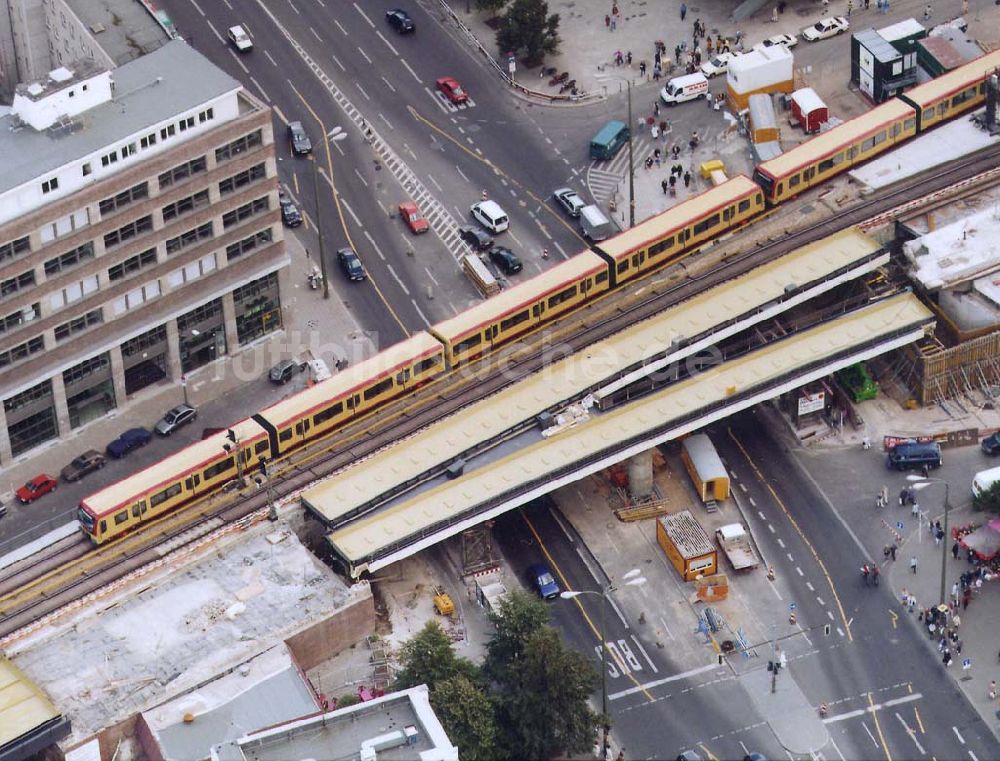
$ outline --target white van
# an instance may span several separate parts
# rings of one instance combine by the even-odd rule
[[[591,241],[600,241],[604,240],[612,235],[614,231],[612,223],[603,213],[597,205],[589,205],[582,208],[580,212],[580,224],[583,234]]]
[[[471,208],[471,213],[472,217],[493,234],[497,234],[508,229],[509,224],[509,220],[506,214],[500,206],[495,201],[487,200],[474,204]]]
[[[661,91],[660,96],[662,101],[667,105],[671,105],[691,100],[708,95],[709,91],[708,79],[701,73],[695,73],[671,79]]]
[[[995,483],[1000,480],[1000,467],[996,467],[977,473],[974,477],[972,487],[972,492],[974,496],[979,496],[982,492],[986,491]]]

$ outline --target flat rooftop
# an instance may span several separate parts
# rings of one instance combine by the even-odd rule
[[[174,40],[146,55],[114,69],[115,95],[113,99],[80,114],[72,120],[79,128],[38,131],[20,124],[11,113],[0,118],[0,194],[50,173],[66,164],[92,154],[230,92],[237,92],[241,87],[240,83],[181,40]]]
[[[366,584],[349,587],[311,554],[289,530],[264,522],[242,533],[200,539],[199,550],[187,549],[164,558],[142,576],[124,584],[7,647],[7,655],[73,722],[71,742],[77,742],[112,724],[177,697],[250,660],[301,629],[321,621],[371,592]]]
[[[146,5],[135,0],[102,0],[98,3],[91,0],[67,0],[66,3],[77,17],[81,20],[107,55],[119,66],[154,51],[169,41],[170,37]]]
[[[949,287],[985,276],[1000,269],[1000,202],[994,202],[991,206],[929,232],[903,245],[903,253],[910,265],[910,276],[928,290],[933,290]]]

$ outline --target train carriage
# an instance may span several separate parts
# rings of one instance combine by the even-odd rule
[[[78,518],[82,530],[94,543],[99,544],[132,530],[138,526],[174,509],[193,498],[212,491],[238,476],[235,447],[227,432],[218,433],[184,448],[178,452],[85,498],[79,503]],[[242,463],[245,468],[252,467],[262,456],[270,459],[271,453],[267,432],[253,420],[247,419],[233,425],[231,430],[242,451]]]
[[[280,456],[307,441],[324,434],[405,393],[445,371],[444,349],[439,341],[426,332],[420,332],[337,374],[254,415],[253,420],[267,431],[271,450]]]
[[[609,262],[613,287],[667,263],[674,257],[724,232],[748,221],[764,210],[764,201],[760,187],[744,175],[739,175],[647,219],[628,230],[605,241],[594,248]]]
[[[430,332],[445,344],[448,361],[452,367],[490,352],[534,328],[578,307],[581,303],[609,289],[608,266],[602,258],[587,249],[567,261],[431,327]]]
[[[987,76],[1000,69],[1000,49],[982,56],[934,79],[909,90],[898,97],[917,111],[917,130],[921,132],[984,103]]]
[[[759,164],[754,173],[754,180],[763,188],[769,204],[780,203],[856,165],[875,157],[916,134],[916,115],[913,107],[897,99],[893,99],[867,112],[809,140],[774,159]]]

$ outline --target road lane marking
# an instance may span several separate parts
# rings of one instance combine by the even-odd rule
[[[823,599],[819,596],[817,594],[816,599],[821,606],[825,606],[826,604]]]
[[[923,725],[917,706],[914,706],[915,719],[919,728],[922,734],[926,734],[926,731]]]
[[[365,59],[370,66],[373,62],[371,58],[367,55],[365,51],[362,47],[358,46],[358,51]]]
[[[916,737],[916,733],[907,723],[900,713],[896,711],[895,715],[899,722],[913,741],[920,754],[925,754],[925,750]]]
[[[872,742],[874,747],[878,748],[878,743],[871,731],[868,727],[867,722],[863,722],[862,725]]]
[[[874,704],[871,700],[871,694],[867,692],[870,702],[869,707],[861,708],[842,714],[827,717],[823,719],[823,723],[834,723],[859,717],[867,713],[874,713],[881,709],[888,708],[922,699],[922,693],[914,693],[898,698],[892,699],[880,704]]]
[[[386,125],[389,129],[395,129],[394,127],[384,115],[380,112],[379,111],[378,116]]]
[[[952,725],[952,729],[957,738],[962,745],[965,745],[966,743],[963,737],[960,733],[957,727],[953,726]]]
[[[266,102],[270,103],[272,102],[270,98],[267,93],[262,86],[256,79],[256,78],[251,76],[250,78],[254,85],[259,89],[263,96]]]
[[[629,625],[619,607],[615,601],[609,597],[608,602],[609,604],[618,616],[623,626],[627,631],[630,629]]]
[[[371,19],[367,15],[356,2],[352,3],[352,4],[357,11],[369,24],[374,30],[375,26]]]
[[[383,35],[380,31],[376,30],[376,35],[387,45],[394,55],[398,57],[399,55],[398,51],[394,47]]]
[[[355,167],[354,172],[359,180],[368,188],[369,184],[366,179],[362,175],[357,167]]]
[[[427,179],[437,188],[439,192],[443,192],[443,188],[432,175],[428,174]]]
[[[675,639],[673,634],[668,625],[663,617],[660,617],[659,619],[664,628],[667,632],[668,636],[671,640]]]
[[[649,666],[652,670],[654,674],[658,673],[658,669],[635,634],[630,635],[634,643],[645,658]]]
[[[311,25],[309,29],[318,41],[322,44],[324,41],[320,35],[316,31]]]
[[[799,576],[803,578],[804,574],[800,567],[798,566],[797,565],[795,569]]]
[[[419,77],[406,61],[406,60],[400,57],[400,61],[402,64],[409,72],[414,78],[418,84],[423,84],[421,79]]]
[[[617,700],[634,694],[638,692],[646,692],[651,689],[673,682],[689,678],[707,672],[720,668],[716,663],[712,663],[694,669],[667,677],[637,685],[632,688],[608,695],[608,700]]]
[[[278,67],[278,65],[271,55],[268,50],[265,49],[264,52],[265,55],[275,67]]]
[[[886,761],[894,761],[888,747],[879,722],[878,716],[874,709],[875,703],[871,692],[868,692],[869,703],[872,708],[872,716],[886,759]]]
[[[749,500],[751,506],[756,507],[756,503],[753,497],[751,496],[750,495]]]
[[[423,312],[418,305],[415,300],[411,299],[411,303],[418,315],[427,327],[432,324]]]
[[[371,97],[367,93],[359,82],[355,81],[356,87],[363,96],[369,101],[371,101]]]
[[[815,590],[813,586],[810,581],[809,583],[807,580],[806,585],[810,592],[815,592]]]
[[[368,240],[370,244],[375,250],[377,254],[383,261],[387,261],[385,256],[371,235],[367,230],[364,230],[363,233]]]
[[[773,525],[769,523],[768,522],[767,527],[772,534],[776,534],[776,531]]]
[[[382,81],[384,82],[387,87],[392,91],[390,92],[396,93],[396,89],[391,83],[385,76],[381,76]]]
[[[392,265],[387,263],[386,266],[390,273],[400,286],[406,295],[410,297],[410,292],[403,281],[392,266]]]
[[[778,537],[777,542],[782,549],[785,549],[785,545],[781,538],[779,538]]]
[[[435,278],[429,269],[429,268],[425,267],[425,272],[430,280],[434,283],[435,286],[440,286],[440,284]]]
[[[363,226],[360,220],[355,213],[346,200],[342,198],[341,203],[348,212],[358,227],[363,229]]]
[[[342,71],[346,72],[346,69],[336,56],[331,53],[331,58]]]
[[[339,21],[335,18],[334,21],[335,24],[345,36],[350,36],[345,28],[341,25]]]

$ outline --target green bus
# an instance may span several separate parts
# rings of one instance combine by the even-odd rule
[[[613,158],[630,137],[629,129],[623,121],[611,120],[603,127],[592,140],[590,144],[590,158],[597,160],[609,160]]]

